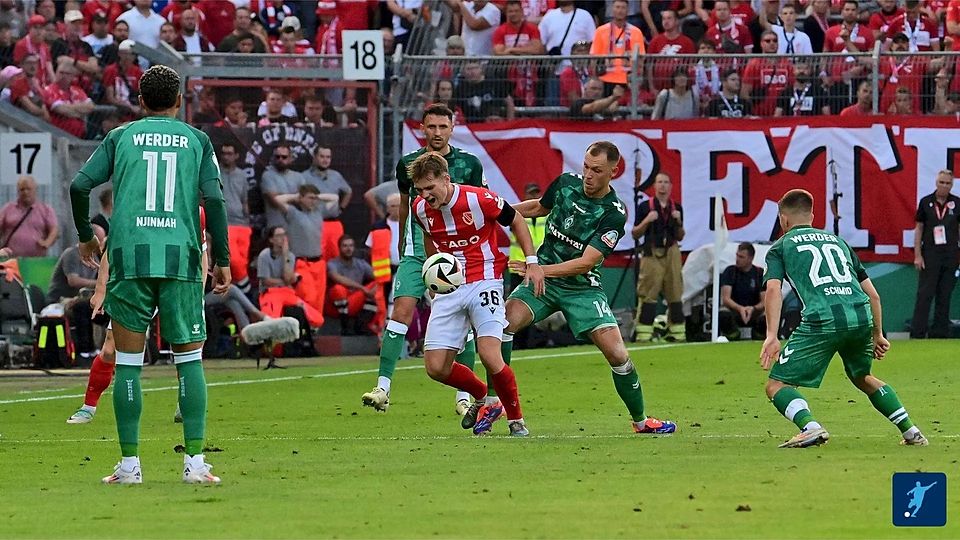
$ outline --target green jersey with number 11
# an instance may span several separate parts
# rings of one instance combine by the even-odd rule
[[[110,260],[110,279],[161,278],[200,282],[200,250],[202,243],[199,216],[201,188],[206,182],[216,182],[219,187],[220,173],[211,142],[206,134],[177,119],[157,116],[145,118],[112,130],[79,172],[96,185],[113,178],[114,208],[107,248]]]
[[[801,324],[817,331],[832,332],[873,325],[869,298],[859,284],[868,277],[858,257],[842,238],[828,232],[809,226],[798,226],[791,229],[771,247],[766,258],[767,267],[764,277],[764,283],[771,279],[788,280],[798,295],[803,305]]]

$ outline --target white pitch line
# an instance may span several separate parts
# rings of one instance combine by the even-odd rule
[[[282,441],[305,442],[348,442],[353,441],[394,442],[403,442],[465,440],[514,439],[506,435],[501,436],[497,435],[482,437],[437,435],[439,436],[368,436],[358,437],[352,436],[288,437],[282,436],[211,438],[207,443],[216,444],[225,441]],[[629,433],[579,435],[575,434],[531,435],[526,439],[545,440],[639,439],[650,437]],[[692,437],[704,439],[769,439],[782,440],[780,436],[764,434],[690,434],[682,433],[649,436],[654,438],[665,437]],[[0,439],[5,443],[41,443],[45,444],[62,443],[116,443],[117,439],[109,438],[45,439]],[[894,439],[892,435],[854,435],[849,439]],[[960,439],[960,434],[941,434],[932,439]],[[169,439],[153,438],[141,438],[140,442],[163,442]]]
[[[379,369],[365,369],[297,376],[291,376],[206,383],[208,387],[215,387],[265,383],[320,378],[338,377],[365,374],[378,373]],[[4,400],[0,400],[0,405],[58,400],[83,398],[85,394],[70,394],[72,395],[46,396]],[[534,360],[563,357],[594,355],[600,355],[599,350],[589,350],[554,354],[526,355],[517,357],[512,360]],[[628,347],[627,351],[649,350],[710,344],[702,341],[702,343],[689,343],[655,345],[639,347]],[[143,388],[143,393],[152,392],[178,390],[178,386],[162,386],[164,387]],[[396,368],[397,371],[423,369],[423,365],[404,366]]]

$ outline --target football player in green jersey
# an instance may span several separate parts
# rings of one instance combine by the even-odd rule
[[[116,372],[113,396],[122,460],[102,482],[113,484],[142,484],[138,446],[142,396],[140,377],[144,355],[145,332],[156,307],[159,311],[161,334],[172,345],[179,382],[179,400],[183,418],[185,446],[183,481],[190,483],[220,483],[202,456],[205,430],[207,393],[200,354],[205,337],[202,276],[200,272],[202,233],[197,209],[203,196],[214,261],[215,292],[223,294],[231,282],[224,201],[220,184],[220,171],[208,135],[175,118],[181,105],[180,76],[170,67],[156,65],[147,70],[140,79],[140,103],[147,116],[111,131],[78,173],[71,186],[73,213],[80,241],[80,254],[86,265],[96,266],[92,257],[101,250],[89,223],[89,196],[91,189],[112,179],[116,202],[106,249],[111,260],[104,308],[111,317],[116,348]]]
[[[796,387],[818,388],[834,354],[839,353],[847,376],[855,386],[867,395],[872,405],[899,429],[905,445],[927,445],[928,441],[911,420],[892,387],[871,374],[872,360],[883,358],[891,345],[883,335],[880,297],[856,255],[841,237],[813,227],[813,196],[805,190],[793,189],[779,200],[779,221],[784,234],[767,253],[765,310],[767,314],[767,331],[760,358],[762,368],[770,370],[765,393],[780,413],[802,430],[779,447],[800,448],[824,444],[830,435],[814,418],[807,403]],[[803,303],[802,321],[782,350],[778,339],[782,302],[781,284],[788,280]]]
[[[537,261],[542,267],[546,280],[545,293],[537,297],[529,285],[518,287],[510,296],[506,306],[508,325],[503,340],[503,358],[509,363],[514,333],[559,311],[563,313],[572,331],[579,339],[592,341],[603,354],[612,369],[615,388],[628,409],[633,421],[632,426],[636,433],[653,434],[673,433],[676,429],[676,423],[645,416],[643,396],[637,371],[632,363],[600,282],[598,270],[605,256],[611,253],[624,233],[626,207],[609,185],[616,172],[621,153],[615,145],[604,140],[589,145],[584,158],[583,177],[566,172],[554,180],[541,198],[521,202],[514,208],[526,218],[547,216],[545,240],[537,252]],[[511,270],[523,274],[527,261],[511,261]]]
[[[377,385],[370,391],[362,395],[362,403],[385,413],[390,405],[389,398],[392,378],[404,344],[406,335],[418,302],[425,292],[425,286],[421,274],[425,259],[422,229],[412,225],[410,204],[418,195],[409,176],[408,167],[418,157],[428,151],[438,152],[447,161],[452,182],[485,188],[482,166],[478,158],[471,154],[448,144],[452,134],[454,113],[445,105],[435,104],[425,108],[421,127],[427,146],[403,156],[397,163],[396,172],[401,199],[400,216],[401,231],[398,245],[401,260],[394,279],[394,306],[382,337]],[[469,339],[463,351],[457,355],[456,361],[473,370],[476,359],[476,347],[473,340]],[[463,416],[470,407],[468,393],[458,392],[456,396],[456,412]],[[491,400],[496,395],[491,390]]]

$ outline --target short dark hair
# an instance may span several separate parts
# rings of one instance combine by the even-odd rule
[[[128,27],[129,29],[129,23],[124,20],[116,20],[114,24],[114,30],[118,25],[122,24]]]
[[[274,152],[279,148],[285,148],[291,153],[291,157],[292,157],[293,151],[293,146],[290,142],[284,141],[280,141],[275,145],[273,150]]]
[[[422,121],[429,115],[434,115],[448,117],[453,123],[454,119],[454,113],[447,105],[436,103],[425,108],[422,117]]]
[[[737,251],[745,251],[751,258],[755,256],[755,248],[751,242],[742,242],[738,244]]]
[[[320,190],[317,186],[313,184],[306,183],[299,186],[298,190],[298,194],[302,196],[309,194],[320,194]]]
[[[284,227],[282,226],[272,226],[267,229],[265,234],[266,234],[265,238],[268,239],[272,238],[277,230],[280,229],[284,229]]]
[[[239,146],[236,142],[224,142],[220,144],[220,151],[222,152],[225,148],[229,147],[230,149],[236,153],[239,153]]]
[[[344,234],[338,239],[337,243],[338,247],[345,241],[348,240],[356,242],[354,238],[348,234]]]
[[[808,214],[812,212],[814,200],[812,194],[805,190],[801,189],[792,189],[783,196],[778,203],[779,211],[785,214]]]
[[[608,141],[598,141],[593,143],[588,147],[587,152],[592,156],[598,156],[602,153],[606,155],[607,161],[609,163],[617,164],[620,159],[620,152],[616,145]]]
[[[859,4],[858,0],[845,0],[844,2],[844,6],[847,4],[853,4],[859,11]]]
[[[181,79],[177,72],[168,66],[160,65],[153,65],[140,78],[139,83],[140,95],[146,107],[152,111],[163,111],[174,107],[180,94]]]
[[[724,70],[721,75],[721,81],[723,81],[727,80],[730,76],[734,75],[738,75],[739,77],[739,71],[735,68],[729,68],[725,70]]]

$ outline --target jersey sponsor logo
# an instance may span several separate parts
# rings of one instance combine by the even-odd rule
[[[136,226],[139,227],[164,228],[177,228],[177,222],[176,218],[168,217],[142,216],[137,216],[136,221]]]
[[[462,217],[463,222],[467,225],[473,225],[474,221],[474,218],[471,212],[467,211],[469,212],[463,212]]]
[[[778,362],[781,364],[785,364],[789,360],[789,356],[793,354],[794,350],[789,348],[789,346],[785,346],[779,358]]]
[[[615,247],[619,239],[619,234],[615,231],[611,230],[604,234],[601,238],[604,244],[611,248],[611,249]]]
[[[584,243],[571,238],[561,232],[551,223],[548,226],[549,233],[553,236],[565,243],[573,247],[574,249],[582,251],[585,248]],[[572,224],[572,217],[571,217],[564,221],[564,227],[569,228]],[[566,224],[568,219],[570,221],[570,225]]]
[[[480,236],[474,235],[467,239],[451,240],[447,241],[441,240],[437,240],[438,243],[445,245],[449,248],[462,248],[467,247],[480,241]]]

